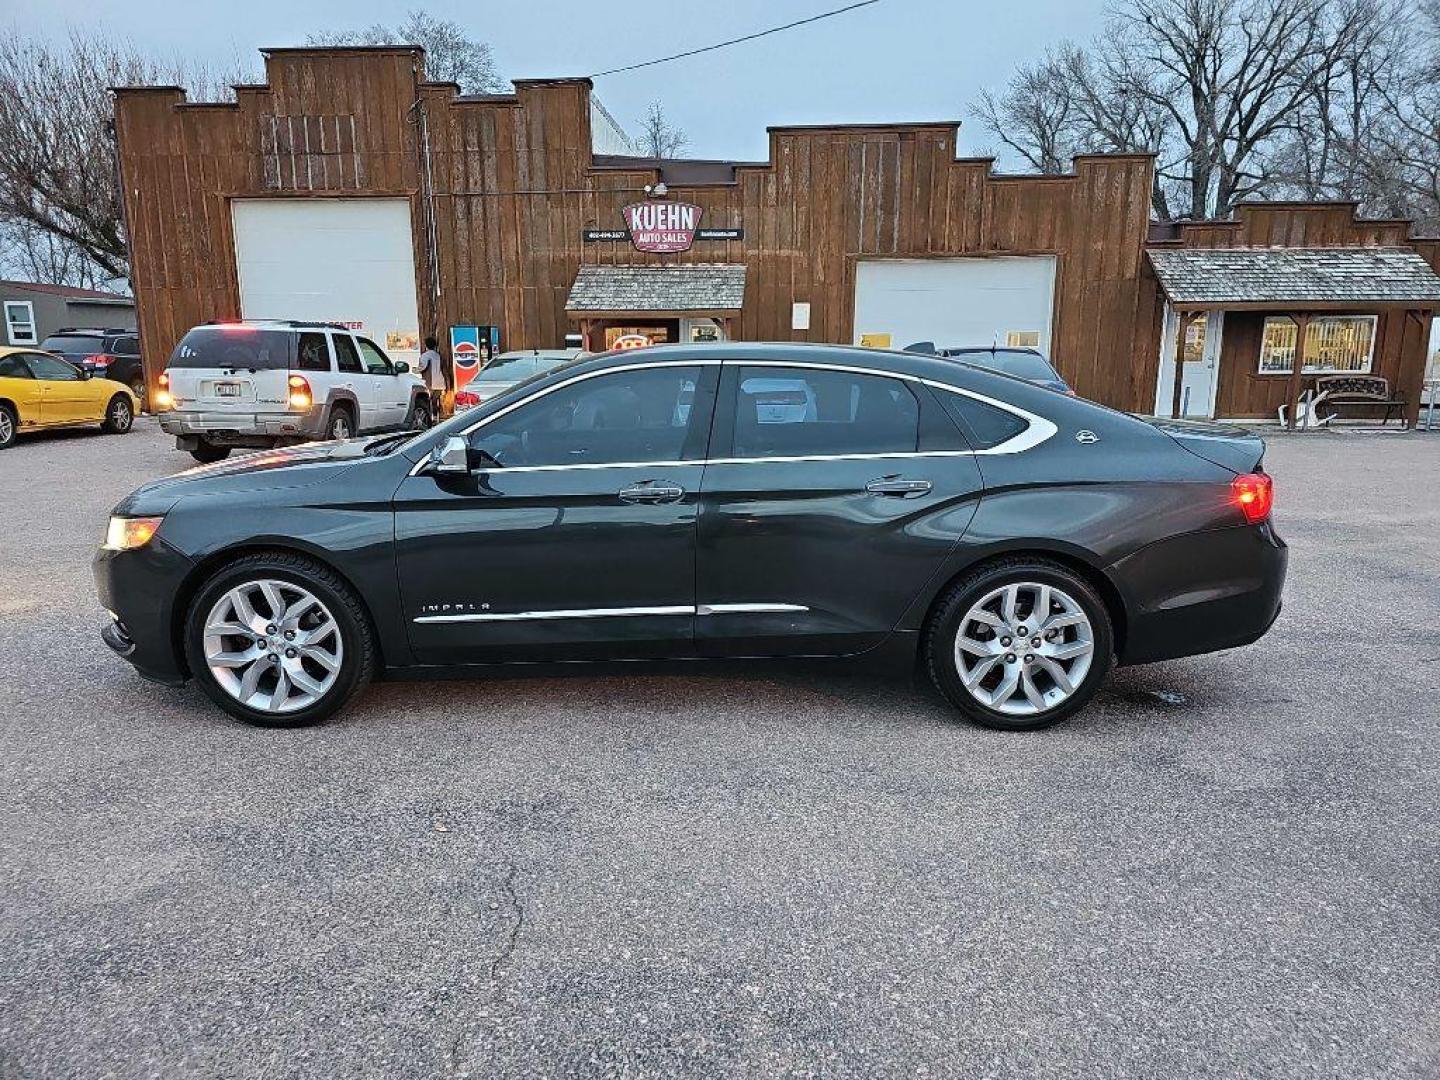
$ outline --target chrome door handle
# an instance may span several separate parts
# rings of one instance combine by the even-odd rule
[[[685,494],[685,489],[678,485],[650,480],[646,480],[622,489],[618,493],[618,497],[622,502],[644,504],[661,504],[679,501]]]
[[[867,492],[877,495],[903,497],[928,493],[932,488],[931,482],[924,480],[907,479],[896,476],[887,476],[873,480],[866,485]]]

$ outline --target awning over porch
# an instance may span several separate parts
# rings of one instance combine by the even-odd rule
[[[1440,306],[1440,277],[1416,252],[1404,248],[1354,247],[1350,248],[1276,248],[1148,249],[1148,255],[1164,294],[1174,307],[1195,311],[1214,309],[1239,310],[1290,309],[1319,311],[1388,308],[1432,309]]]
[[[642,314],[658,317],[722,317],[736,315],[742,307],[746,280],[745,264],[696,263],[671,265],[589,265],[580,267],[566,303],[567,313],[574,319],[621,317]]]

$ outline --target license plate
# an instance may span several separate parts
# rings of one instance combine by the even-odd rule
[[[240,393],[240,385],[237,383],[216,383],[215,388],[216,396],[227,397],[238,397]]]

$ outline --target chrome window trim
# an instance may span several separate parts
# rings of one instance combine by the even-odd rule
[[[618,617],[733,614],[744,613],[796,613],[808,611],[808,606],[788,603],[742,603],[582,609],[555,609],[513,612],[483,612],[429,615],[416,617],[413,621],[418,624],[560,620]]]
[[[842,364],[804,361],[767,361],[749,358],[725,359],[697,359],[691,360],[657,361],[618,365],[576,375],[527,396],[461,430],[457,436],[463,437],[499,418],[550,393],[588,379],[628,371],[673,367],[741,366],[837,371],[919,383],[934,389],[965,396],[1019,417],[1027,422],[1027,430],[996,446],[981,450],[929,451],[808,455],[782,457],[738,457],[698,459],[694,461],[669,461],[613,463],[587,463],[505,467],[498,471],[513,473],[621,468],[661,468],[685,465],[787,463],[839,460],[877,460],[905,458],[991,456],[1021,453],[1044,443],[1058,432],[1058,426],[1048,419],[1013,404],[943,382],[911,374]],[[407,474],[412,477],[419,475],[427,459],[422,458]]]

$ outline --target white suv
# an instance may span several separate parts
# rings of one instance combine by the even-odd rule
[[[435,407],[422,380],[403,362],[393,363],[376,344],[342,326],[313,323],[268,321],[208,324],[191,329],[175,348],[161,381],[155,404],[162,429],[176,436],[176,445],[204,462],[221,460],[234,448],[265,448],[317,438],[343,439],[361,433],[429,427]]]

